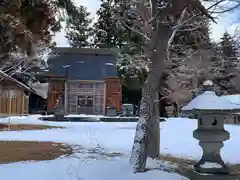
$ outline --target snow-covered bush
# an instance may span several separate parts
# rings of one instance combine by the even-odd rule
[[[148,68],[142,64],[141,63],[137,63],[136,57],[126,54],[121,54],[118,56],[117,67],[118,75],[120,78],[122,82],[122,84],[130,89],[135,90],[140,89],[144,83],[147,77],[148,72]]]

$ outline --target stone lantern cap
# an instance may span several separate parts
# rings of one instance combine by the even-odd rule
[[[213,82],[210,80],[206,80],[205,82],[204,80],[203,86],[213,86]]]
[[[216,95],[215,92],[211,91],[205,91],[205,92],[195,98],[188,104],[182,108],[182,112],[183,111],[187,112],[196,110],[215,111],[234,111],[239,112],[240,110],[240,104],[235,103],[231,101],[230,100]]]

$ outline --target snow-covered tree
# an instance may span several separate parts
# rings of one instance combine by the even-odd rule
[[[43,47],[49,50],[54,44],[52,40],[54,33],[60,30],[61,26],[60,22],[62,21],[63,13],[68,16],[73,16],[78,15],[72,0],[5,0],[0,2],[0,35],[1,33],[0,42],[0,70],[1,70],[10,74],[14,71],[18,72],[22,71],[22,68],[30,67],[34,66],[38,64],[38,60],[39,52],[41,52]]]
[[[166,67],[165,60],[170,60],[169,49],[177,32],[191,23],[191,20],[201,14],[203,14],[211,18],[199,1],[193,1],[189,0],[181,1],[158,1],[154,0],[146,1],[145,0],[141,1],[128,2],[131,4],[127,6],[132,8],[126,11],[126,1],[123,5],[120,3],[120,22],[133,31],[141,35],[144,39],[143,50],[138,54],[136,59],[142,61],[142,64],[147,65],[149,70],[147,78],[143,86],[143,90],[140,111],[139,120],[137,125],[132,154],[131,161],[134,167],[134,171],[137,172],[144,171],[146,163],[147,156],[154,158],[159,157],[159,141],[160,143],[159,123],[158,100],[160,81],[164,68]],[[130,16],[133,20],[133,26],[130,26],[126,23],[129,19]]]
[[[219,74],[216,80],[216,82],[220,87],[222,94],[234,94],[239,93],[240,89],[238,88],[240,88],[238,83],[239,79],[238,77],[240,72],[240,62],[238,56],[238,48],[237,43],[231,35],[226,32],[225,32],[221,40],[219,47],[219,52],[221,55],[221,65],[219,69]]]
[[[207,74],[201,70],[207,71],[206,69],[202,69],[204,64],[209,61],[209,54],[208,52],[211,48],[211,43],[209,29],[209,20],[204,16],[200,15],[193,20],[189,25],[185,27],[183,31],[178,31],[175,36],[171,48],[171,61],[165,62],[167,66],[165,70],[169,77],[165,79],[165,86],[160,87],[161,90],[166,99],[172,104],[174,104],[175,112],[179,112],[180,104],[182,105],[188,101],[192,96],[197,89],[199,84],[199,81],[203,81],[206,75],[203,76],[203,74]],[[202,53],[205,51],[206,54]]]
[[[94,25],[94,43],[96,47],[105,48],[118,48],[122,47],[125,42],[125,40],[123,37],[125,33],[126,29],[122,26],[118,28],[117,20],[115,17],[116,12],[116,8],[115,3],[114,3],[110,0],[101,0],[101,3],[100,8],[97,12],[98,19],[96,23]]]
[[[142,57],[138,57],[136,56],[134,57],[126,53],[120,53],[118,57],[117,68],[118,72],[118,76],[121,78],[123,85],[133,90],[138,90],[141,88],[145,81],[147,77],[148,72],[147,65],[144,65],[143,60],[142,62]],[[139,58],[139,61],[137,61],[137,58]]]

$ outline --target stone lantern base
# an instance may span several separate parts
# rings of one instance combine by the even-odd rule
[[[196,163],[194,167],[196,171],[200,173],[219,174],[227,174],[229,173],[229,169],[222,159],[220,153],[220,151],[223,146],[223,141],[227,139],[229,139],[229,134],[228,132],[224,130],[218,131],[210,131],[198,130],[200,129],[193,131],[193,136],[197,139],[199,140],[199,144],[203,150],[203,154],[201,160]]]
[[[222,159],[220,155],[216,156],[213,159],[213,156],[208,157],[205,155],[206,156],[202,156],[201,160],[197,162],[194,166],[195,171],[200,172],[198,173],[215,174],[229,174],[230,170],[229,169]]]

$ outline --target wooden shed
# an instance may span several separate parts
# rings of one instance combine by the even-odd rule
[[[28,113],[28,105],[29,101],[28,96],[32,91],[29,87],[4,73],[3,71],[0,71],[0,114],[1,116],[18,115],[23,115]]]

